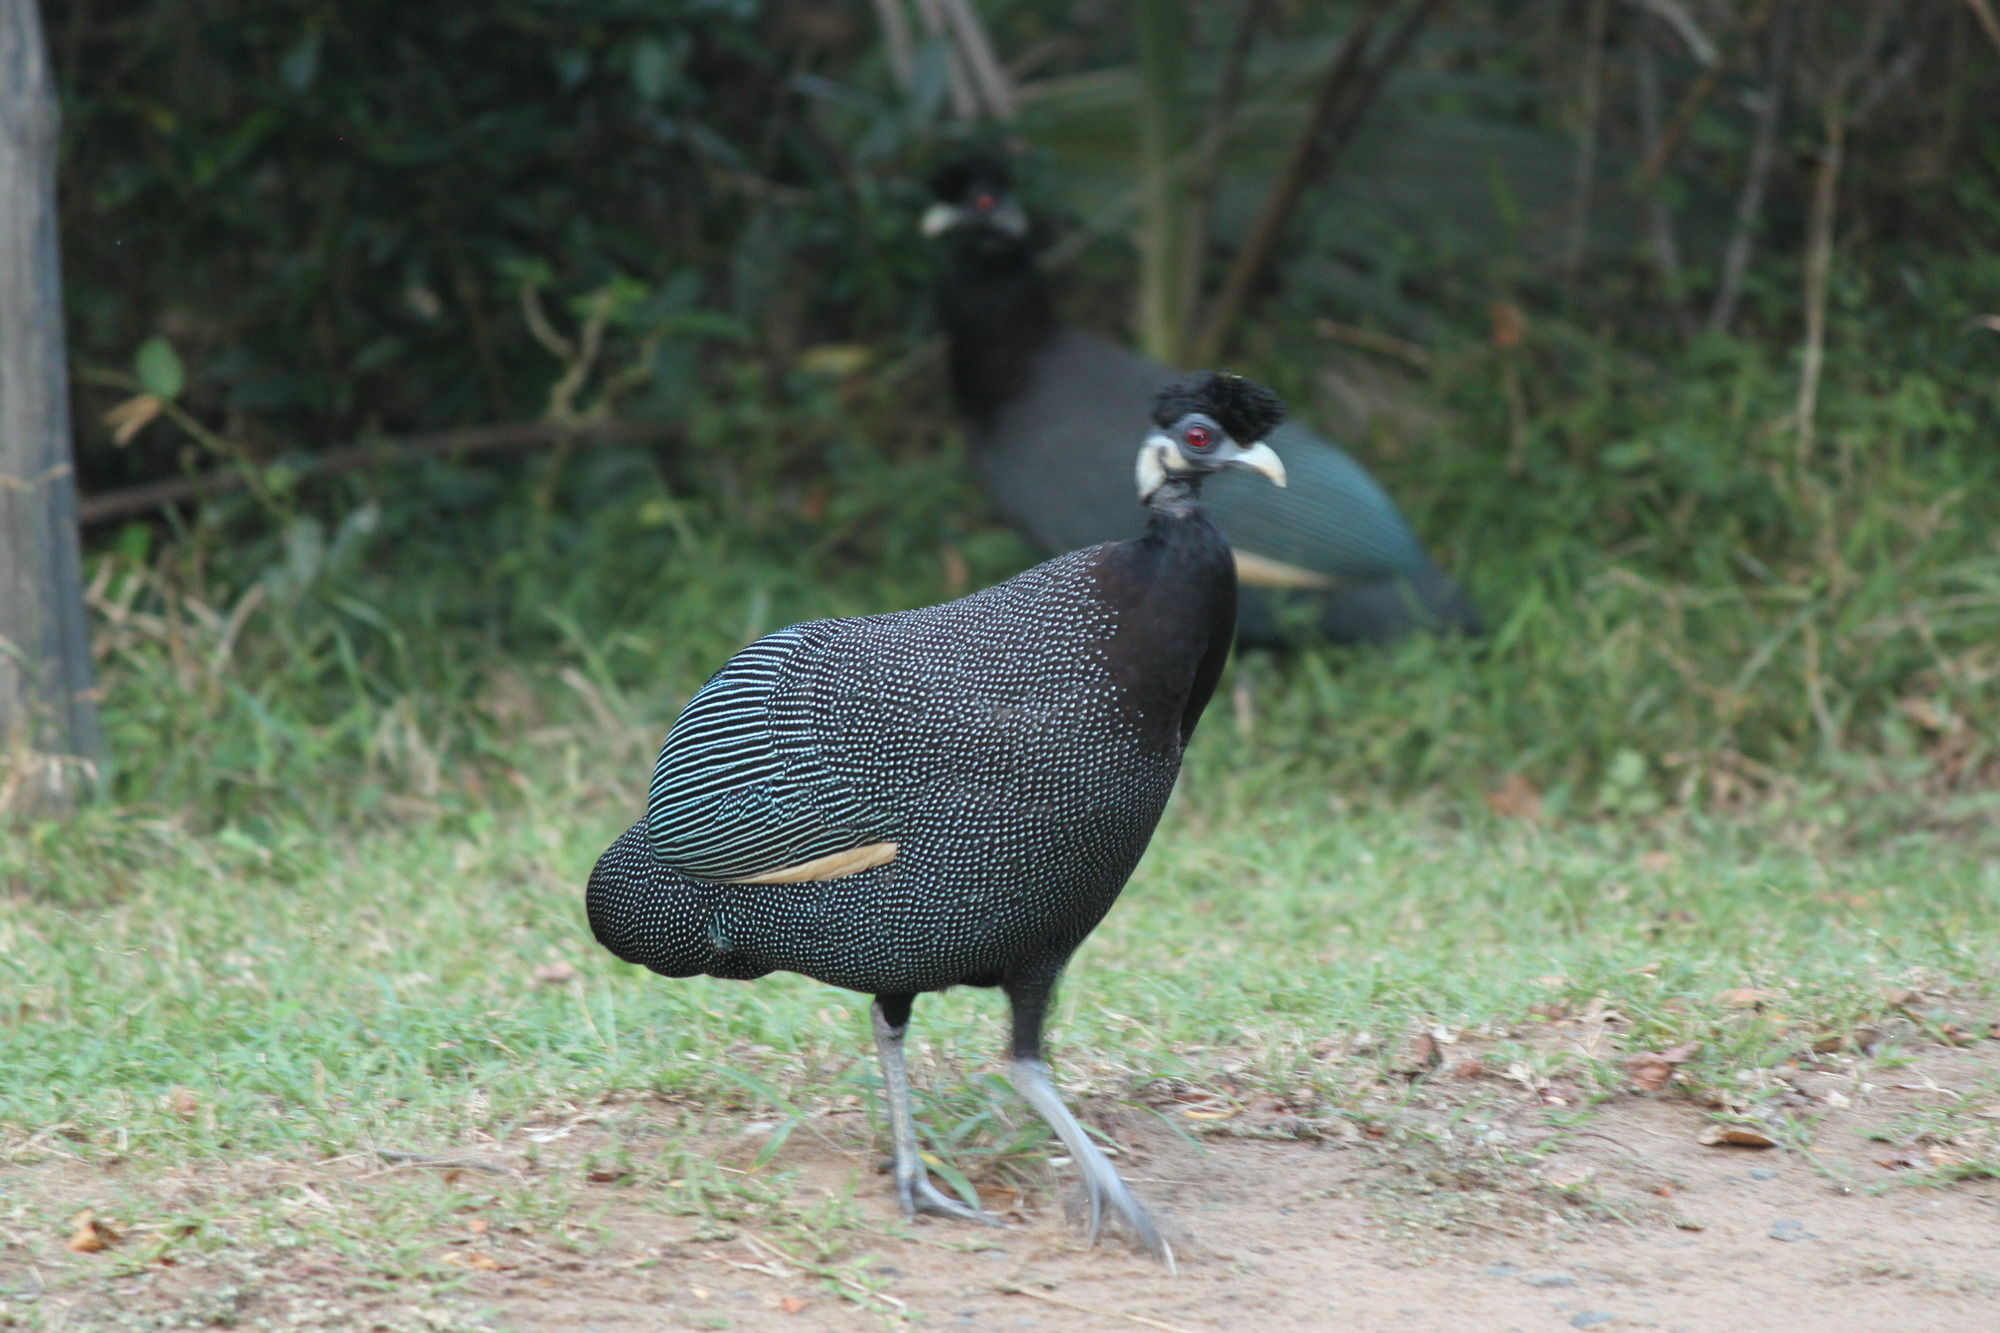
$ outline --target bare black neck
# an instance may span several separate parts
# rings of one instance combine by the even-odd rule
[[[1177,748],[1186,744],[1213,693],[1234,638],[1237,592],[1233,554],[1225,537],[1197,501],[1198,483],[1172,478],[1149,498],[1150,520],[1145,537],[1108,546],[1100,575],[1108,599],[1120,608],[1120,628],[1108,661],[1139,713],[1157,727],[1156,743]]]
[[[984,420],[1024,389],[1032,360],[1058,328],[1049,287],[1025,241],[988,228],[968,228],[947,237],[940,279],[940,310],[948,339],[951,380],[960,411],[975,421]]]

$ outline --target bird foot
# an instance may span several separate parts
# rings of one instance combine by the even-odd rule
[[[1097,1244],[1106,1210],[1117,1216],[1146,1248],[1172,1274],[1178,1272],[1174,1256],[1148,1210],[1135,1197],[1108,1158],[1066,1108],[1040,1059],[1016,1056],[1009,1073],[1018,1091],[1045,1119],[1068,1150],[1084,1184],[1090,1204],[1089,1243]]]
[[[1090,1214],[1089,1241],[1094,1247],[1100,1239],[1104,1215],[1108,1211],[1125,1225],[1150,1254],[1167,1268],[1170,1274],[1177,1273],[1177,1265],[1170,1245],[1161,1234],[1150,1212],[1134,1195],[1106,1158],[1095,1154],[1088,1157],[1078,1156],[1077,1162],[1089,1201]]]
[[[920,1170],[908,1173],[897,1172],[896,1190],[905,1216],[913,1220],[921,1213],[1005,1229],[1010,1225],[997,1215],[968,1205],[941,1192],[931,1185],[925,1173]]]

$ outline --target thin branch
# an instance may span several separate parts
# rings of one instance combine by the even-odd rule
[[[1889,29],[1889,7],[1878,5],[1871,10],[1865,32],[1854,54],[1836,66],[1821,101],[1824,140],[1815,176],[1808,221],[1804,282],[1805,324],[1800,383],[1795,413],[1798,434],[1796,460],[1801,472],[1810,464],[1815,446],[1817,397],[1824,359],[1826,299],[1832,260],[1838,187],[1846,134],[1850,124],[1849,91],[1861,74],[1872,66]]]
[[[1695,331],[1685,303],[1678,243],[1670,210],[1656,187],[1645,190],[1643,204],[1652,255],[1659,274],[1663,297],[1683,337]],[[1661,89],[1657,62],[1649,36],[1650,24],[1644,15],[1635,27],[1636,59],[1635,95],[1642,142],[1649,158],[1660,140]]]
[[[1632,0],[1635,5],[1654,14],[1675,31],[1692,56],[1703,66],[1713,66],[1717,60],[1717,49],[1715,44],[1676,0]]]
[[[1012,1284],[1000,1284],[993,1289],[1003,1294],[1022,1296],[1060,1308],[1105,1319],[1121,1319],[1131,1323],[1169,1333],[1192,1333],[1186,1328],[1144,1315],[1122,1310],[1088,1305],[1051,1294]]]
[[[2000,19],[1996,19],[1995,13],[1988,0],[1966,0],[1989,41],[1993,45],[1996,55],[2000,55]]]
[[[1404,58],[1417,35],[1441,6],[1443,0],[1424,0],[1411,10],[1385,43],[1379,56],[1365,68],[1353,96],[1345,101],[1336,120],[1325,137],[1307,182],[1309,187],[1323,183],[1329,175],[1335,158],[1351,139],[1377,99],[1390,73]]]
[[[1180,182],[1193,153],[1187,149],[1185,94],[1187,55],[1185,0],[1136,0],[1131,9],[1138,45],[1139,95],[1137,109],[1138,152],[1141,216],[1136,238],[1141,263],[1136,314],[1141,351],[1170,365],[1181,360],[1184,349],[1186,276],[1191,263],[1188,222]]]
[[[871,0],[884,35],[889,64],[898,88],[906,93],[913,84],[915,67],[914,48],[907,16],[903,7],[903,0]]]
[[[1658,178],[1694,119],[1749,41],[1768,20],[1777,0],[1757,0],[1743,22],[1730,34],[1719,56],[1684,93],[1663,133],[1642,164],[1639,174],[1640,188],[1650,188]]]
[[[1328,339],[1402,361],[1420,372],[1429,373],[1433,364],[1433,358],[1427,349],[1413,342],[1391,335],[1325,318],[1314,320],[1315,331]]]
[[[1388,7],[1388,0],[1375,0],[1349,33],[1321,85],[1319,95],[1249,237],[1233,263],[1222,288],[1202,320],[1195,361],[1211,362],[1224,350],[1251,297],[1268,273],[1284,234],[1306,189],[1324,179],[1342,146],[1352,137],[1394,66],[1399,63],[1416,35],[1440,6],[1441,0],[1418,0],[1383,45],[1380,54],[1370,63],[1364,56],[1375,26]]]
[[[672,437],[681,431],[670,424],[638,421],[605,421],[578,425],[551,421],[500,424],[470,427],[328,450],[303,458],[293,465],[303,475],[329,475],[403,463],[421,457],[464,455],[554,445],[566,437],[592,438],[604,443],[633,443]],[[230,468],[91,494],[79,499],[79,521],[86,525],[142,513],[241,488],[248,484],[241,468]]]
[[[1214,195],[1222,149],[1228,141],[1242,96],[1249,53],[1256,33],[1263,22],[1272,0],[1242,0],[1237,25],[1225,63],[1223,76],[1209,116],[1207,131],[1198,143],[1186,183],[1190,252],[1181,307],[1188,322],[1181,335],[1182,346],[1192,345],[1196,339],[1195,321],[1199,309],[1200,263],[1212,227]]]
[[[1585,58],[1582,74],[1582,117],[1571,216],[1571,231],[1565,253],[1565,272],[1573,285],[1580,274],[1586,253],[1594,192],[1594,180],[1601,119],[1603,60],[1608,12],[1608,0],[1591,0],[1586,19]]]
[[[435,1155],[403,1150],[377,1147],[374,1153],[383,1160],[393,1164],[392,1169],[403,1166],[416,1166],[478,1171],[507,1176],[519,1176],[519,1172],[510,1167],[479,1157],[454,1155]]]
[[[1846,123],[1839,87],[1825,99],[1822,110],[1824,140],[1815,174],[1809,215],[1804,286],[1804,345],[1795,414],[1797,429],[1797,462],[1801,472],[1808,466],[1814,453],[1817,397],[1824,361],[1826,299],[1831,267],[1839,174],[1842,163]]]
[[[972,121],[978,118],[980,103],[963,55],[952,38],[942,0],[915,0],[926,33],[930,38],[944,43],[948,60],[949,88],[954,114],[958,119]]]
[[[1923,61],[1927,49],[1921,37],[1909,43],[1897,57],[1877,73],[1865,88],[1854,97],[1847,115],[1850,125],[1858,125],[1867,119],[1888,94],[1909,81]]]
[[[1012,122],[1018,114],[1018,104],[1010,79],[997,58],[988,34],[967,0],[938,0],[949,24],[956,47],[968,70],[975,90],[989,117],[1004,122]]]
[[[1768,81],[1757,106],[1751,151],[1736,209],[1733,231],[1725,251],[1720,282],[1706,323],[1709,332],[1727,332],[1734,321],[1757,232],[1762,218],[1769,180],[1775,161],[1785,82],[1789,66],[1794,22],[1794,8],[1787,3],[1773,15],[1767,58]]]

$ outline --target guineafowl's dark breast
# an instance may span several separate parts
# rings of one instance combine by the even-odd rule
[[[1105,914],[1142,853],[1174,784],[1181,754],[1180,713],[1208,640],[1206,627],[1154,665],[1166,687],[1141,694],[1120,681],[1118,610],[1101,595],[1103,547],[1056,559],[984,593],[918,611],[796,626],[746,650],[692,701],[665,747],[648,820],[608,850],[590,887],[592,927],[619,956],[666,973],[749,977],[786,969],[864,992],[913,992],[1001,978],[1024,959],[1065,956]],[[890,863],[849,877],[792,884],[729,884],[684,873],[688,865],[740,876],[882,840],[899,845]],[[715,781],[717,745],[748,779]],[[768,832],[745,838],[740,831],[747,816]],[[672,755],[700,751],[702,763],[669,762]]]

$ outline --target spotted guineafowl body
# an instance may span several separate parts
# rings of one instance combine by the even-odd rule
[[[1190,540],[1139,553],[1110,545],[1066,555],[970,597],[921,610],[795,625],[744,649],[691,700],[663,747],[646,818],[615,843],[590,886],[588,905],[597,938],[621,958],[665,974],[751,978],[782,969],[865,993],[923,992],[960,984],[995,984],[1026,963],[1064,959],[1105,914],[1142,853],[1174,784],[1185,736],[1205,700],[1191,697],[1213,631],[1191,637],[1138,682],[1119,664],[1143,643],[1102,589],[1131,581],[1134,561],[1173,562],[1210,588],[1206,618],[1226,628],[1231,613],[1227,550],[1212,526],[1198,521]],[[720,882],[882,841],[898,846],[889,863],[842,878],[783,885]]]
[[[874,995],[873,1020],[893,1144],[896,1188],[905,1211],[996,1221],[930,1184],[916,1139],[902,1044],[915,996],[957,985],[1001,986],[1013,1011],[1012,1081],[1062,1140],[1090,1192],[1093,1227],[1108,1208],[1169,1266],[1172,1251],[1104,1154],[1065,1107],[1042,1062],[1042,1027],[1060,969],[1111,907],[1143,854],[1175,783],[1184,750],[1213,692],[1235,635],[1236,571],[1226,539],[1195,500],[1204,477],[1233,466],[1284,484],[1284,466],[1262,441],[1283,410],[1266,390],[1220,375],[1160,393],[1134,476],[1150,517],[1144,536],[1074,551],[965,599],[912,611],[796,624],[743,649],[692,698],[663,744],[644,817],[602,854],[589,880],[586,905],[595,936],[618,957],[667,975],[752,979],[782,969]]]

